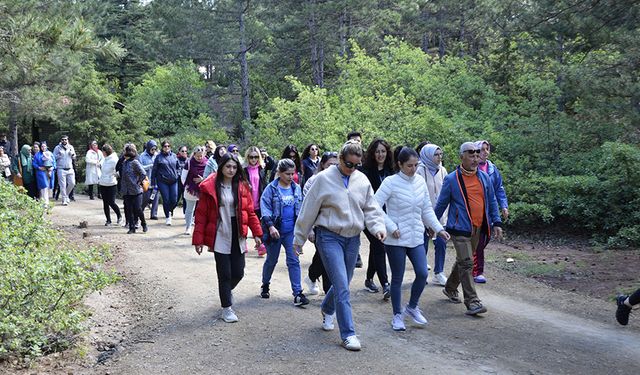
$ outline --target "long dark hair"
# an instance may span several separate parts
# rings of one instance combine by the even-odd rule
[[[399,146],[394,150],[395,158],[396,162],[394,166],[397,173],[400,169],[400,164],[404,164],[412,157],[419,158],[418,153],[412,148],[408,146]]]
[[[384,140],[380,138],[375,138],[369,145],[366,151],[363,166],[365,169],[374,171],[377,170],[377,163],[375,155],[376,150],[380,144],[385,147],[387,154],[384,163],[383,168],[387,170],[393,170],[393,155],[389,143]]]
[[[216,164],[220,165],[222,158],[219,154],[220,149],[225,149],[226,151],[226,146],[222,145],[218,145],[215,149],[213,154],[214,160],[218,163]]]
[[[300,172],[302,171],[301,166],[300,154],[299,153],[296,146],[292,144],[288,144],[284,149],[281,158],[282,159],[288,158],[291,159],[290,153],[294,152],[296,154],[296,158],[291,160],[295,161],[294,162],[296,166],[296,172]]]
[[[304,149],[301,156],[301,159],[304,160],[310,156],[310,151],[311,147],[316,146],[317,149],[318,147],[318,155],[319,153],[319,146],[315,143],[309,143]],[[287,158],[289,158],[289,157],[287,154]]]
[[[237,170],[235,174],[232,179],[232,189],[234,201],[234,208],[238,209],[239,196],[238,196],[240,184],[246,184],[246,182],[241,164],[236,156],[229,152],[220,158],[220,161],[218,167],[218,171],[216,175],[215,184],[216,193],[219,202],[221,195],[222,184],[224,179],[222,172],[223,167],[229,162],[235,162],[237,166]]]

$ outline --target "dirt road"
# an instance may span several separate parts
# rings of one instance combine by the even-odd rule
[[[320,330],[321,317],[319,307],[322,296],[311,296],[311,304],[305,309],[293,307],[283,253],[274,274],[271,299],[259,298],[260,278],[263,261],[253,250],[247,255],[245,277],[234,293],[238,323],[228,324],[219,319],[220,308],[213,255],[208,253],[198,257],[184,232],[182,213],[177,213],[172,227],[165,226],[163,220],[151,222],[149,234],[126,235],[123,228],[105,227],[101,203],[81,197],[74,205],[53,208],[52,220],[80,242],[83,237],[94,243],[110,243],[117,247],[115,265],[124,278],[122,282],[89,299],[88,304],[96,310],[91,322],[94,326],[87,340],[93,346],[84,365],[72,365],[71,372],[103,374],[199,374],[376,373],[426,374],[435,373],[618,374],[640,373],[640,314],[632,315],[630,326],[622,327],[615,324],[613,303],[552,289],[534,281],[495,270],[489,270],[490,282],[478,287],[480,297],[489,309],[488,314],[475,318],[465,316],[463,305],[448,304],[441,292],[441,287],[427,285],[420,304],[430,322],[424,330],[408,324],[406,332],[398,333],[391,330],[391,304],[383,302],[381,294],[371,294],[364,290],[365,269],[356,269],[351,288],[356,330],[363,345],[362,352],[349,352],[339,347],[339,333]],[[302,259],[304,276],[314,251],[308,246]],[[402,297],[408,298],[412,272],[408,269]],[[76,227],[80,220],[88,220],[89,228],[80,230]],[[368,252],[364,235],[362,254],[366,264]],[[447,269],[454,258],[453,249],[448,250]]]

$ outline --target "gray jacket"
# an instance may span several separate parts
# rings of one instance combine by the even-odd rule
[[[123,162],[121,180],[121,191],[122,195],[137,195],[143,192],[141,185],[142,180],[145,178],[146,174],[144,169],[139,161],[134,159],[135,160],[126,160]]]

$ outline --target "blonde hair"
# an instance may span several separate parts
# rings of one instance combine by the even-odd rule
[[[345,160],[345,158],[349,155],[353,155],[358,157],[362,157],[363,155],[363,151],[361,143],[353,140],[348,140],[350,141],[345,142],[340,151],[340,159]]]
[[[264,161],[262,157],[262,153],[261,153],[259,148],[255,146],[251,146],[246,150],[245,155],[245,160],[248,167],[249,165],[249,154],[253,152],[257,153],[258,157],[258,165],[263,168],[265,167]]]

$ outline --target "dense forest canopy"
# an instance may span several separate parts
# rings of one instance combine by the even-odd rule
[[[209,139],[270,147],[274,154],[286,143],[318,142],[323,149],[336,149],[350,130],[363,131],[365,143],[380,135],[395,144],[415,145],[424,139],[442,146],[446,153],[445,166],[450,169],[457,162],[456,147],[464,140],[489,139],[496,148],[492,158],[504,173],[514,225],[536,228],[554,227],[590,235],[609,246],[622,247],[640,245],[640,173],[638,168],[640,131],[640,2],[627,0],[541,0],[531,1],[491,0],[285,0],[151,1],[99,0],[62,1],[2,0],[0,4],[0,118],[11,140],[17,136],[18,143],[31,142],[31,123],[48,120],[57,130],[48,141],[65,132],[79,145],[93,138],[119,146],[125,142],[167,137],[191,145]],[[124,111],[114,107],[115,101],[124,105]]]

